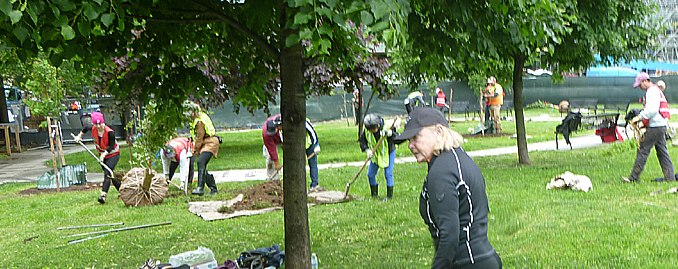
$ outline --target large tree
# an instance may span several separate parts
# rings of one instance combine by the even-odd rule
[[[49,51],[52,62],[58,64],[64,59],[76,58],[87,63],[105,63],[115,68],[117,61],[125,60],[134,62],[124,73],[139,72],[138,77],[110,86],[111,93],[136,99],[142,104],[154,100],[166,113],[156,113],[155,116],[176,117],[182,110],[175,108],[188,96],[206,106],[218,105],[225,99],[232,99],[234,103],[249,110],[264,109],[280,94],[284,133],[284,164],[285,230],[287,266],[291,268],[310,268],[310,246],[306,200],[305,167],[305,99],[308,94],[303,84],[304,58],[318,58],[331,65],[343,62],[350,66],[354,58],[343,58],[345,51],[363,49],[352,35],[346,21],[372,26],[373,31],[390,27],[388,19],[392,12],[401,12],[392,1],[280,0],[236,1],[201,0],[133,1],[119,0],[51,1],[29,0],[0,3],[0,11],[6,14],[0,27],[2,45],[17,47],[19,56],[25,59],[41,50]]]
[[[405,80],[417,82],[428,76],[466,79],[471,75],[477,73],[492,75],[496,70],[498,78],[511,78],[513,84],[519,164],[530,164],[525,131],[522,94],[523,85],[522,80],[524,66],[538,59],[553,69],[555,81],[562,80],[561,72],[577,71],[599,63],[608,65],[633,59],[645,59],[651,50],[650,38],[657,33],[650,19],[653,8],[650,2],[642,0],[591,0],[477,1],[433,1],[413,0],[413,11],[406,20],[408,32],[403,48],[411,58],[398,61],[418,67],[414,72],[402,76]],[[503,66],[512,66],[512,73],[501,72]],[[595,54],[600,54],[602,60],[596,60]]]

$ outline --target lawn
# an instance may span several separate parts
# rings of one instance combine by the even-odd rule
[[[474,158],[485,176],[490,209],[489,238],[507,268],[673,268],[678,261],[676,226],[676,194],[665,193],[669,188],[676,187],[677,183],[653,183],[651,179],[662,176],[656,157],[652,154],[638,184],[623,184],[619,178],[629,174],[635,155],[634,140],[592,148],[567,151],[530,153],[532,165],[518,165],[516,154]],[[90,191],[24,196],[17,193],[23,189],[34,187],[36,183],[13,183],[0,186],[0,254],[0,268],[136,268],[149,258],[167,262],[170,256],[204,246],[212,250],[220,263],[227,259],[236,259],[241,251],[278,244],[284,247],[283,211],[247,217],[207,222],[187,211],[188,201],[224,200],[260,181],[219,183],[220,194],[210,197],[171,196],[160,205],[141,208],[126,208],[113,190],[107,204],[102,206],[95,201],[99,191]],[[395,197],[388,202],[371,199],[365,174],[351,186],[351,194],[366,198],[339,204],[313,206],[309,208],[311,250],[317,254],[322,268],[429,268],[434,252],[429,234],[418,212],[418,197],[426,170],[426,164],[405,163],[395,165]],[[359,160],[363,158],[350,127],[342,132],[341,123],[316,124],[324,151],[318,160],[322,163]],[[250,135],[230,132],[222,146],[241,150],[236,155],[223,148],[219,169],[262,168],[260,134]],[[122,222],[127,226],[167,222],[173,225],[112,233],[104,237],[69,245],[67,235],[102,230],[94,228],[69,231],[56,230],[57,227]],[[594,189],[588,193],[563,190],[545,190],[546,183],[553,177],[567,171],[591,177]],[[320,170],[320,184],[330,190],[342,190],[357,171],[357,166]],[[527,122],[528,130],[542,128],[546,134],[528,133],[536,140],[549,138],[556,123],[531,128],[535,122]],[[485,141],[481,138],[469,138],[467,150],[491,147],[503,141]],[[405,147],[400,147],[398,155],[409,156]],[[677,156],[678,148],[670,147],[671,156]],[[385,182],[381,172],[377,178],[382,187]],[[345,142],[332,140],[346,134]],[[649,194],[659,189],[665,192],[655,196]],[[170,194],[180,194],[176,188],[170,188]],[[333,151],[351,151],[343,155]],[[24,239],[39,236],[25,243]]]

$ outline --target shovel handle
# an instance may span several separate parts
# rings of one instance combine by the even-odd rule
[[[370,158],[367,158],[358,172],[352,180],[348,182],[346,188],[344,198],[345,200],[348,196],[349,190],[351,185],[359,176],[366,166],[367,164],[370,160]],[[387,135],[382,135],[372,150],[374,152],[382,143],[386,136]],[[398,121],[397,117],[388,130],[392,129]]]
[[[274,174],[269,177],[269,181],[270,180],[276,176],[279,172],[281,170],[276,170]],[[307,161],[311,159],[309,158],[311,158],[317,154],[314,152],[307,157]]]
[[[103,167],[109,172],[112,177],[114,175],[113,172],[106,164],[99,160],[99,158],[90,150],[80,141],[77,142],[90,153],[97,161]],[[71,132],[71,136],[75,139],[76,136],[72,133]]]

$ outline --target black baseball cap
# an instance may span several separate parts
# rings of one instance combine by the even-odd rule
[[[425,107],[426,108],[416,108],[409,114],[405,128],[403,132],[394,139],[395,143],[399,144],[403,142],[416,135],[419,131],[425,127],[440,124],[446,127],[450,127],[449,126],[448,122],[443,113],[437,109]]]

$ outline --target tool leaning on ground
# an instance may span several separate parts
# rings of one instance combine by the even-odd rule
[[[274,178],[279,173],[280,169],[276,170],[274,174],[270,176],[268,180],[272,180],[272,178]],[[311,158],[317,154],[314,151],[312,154],[307,157],[307,161]]]
[[[343,199],[347,199],[348,197],[349,192],[351,184],[356,180],[364,169],[371,158],[368,157],[364,162],[362,166],[358,172],[352,180],[347,183],[346,188]],[[386,135],[382,135],[372,150],[373,153],[380,146],[384,139],[385,139]],[[396,118],[392,124],[387,130],[389,130],[393,128],[396,124],[400,122],[400,119]]]
[[[90,150],[81,142],[83,141],[77,141],[77,143],[78,143],[90,153],[97,161],[103,167],[109,172],[112,177],[113,175],[113,171],[103,162]],[[76,136],[72,133],[71,132],[71,136],[75,139]]]

